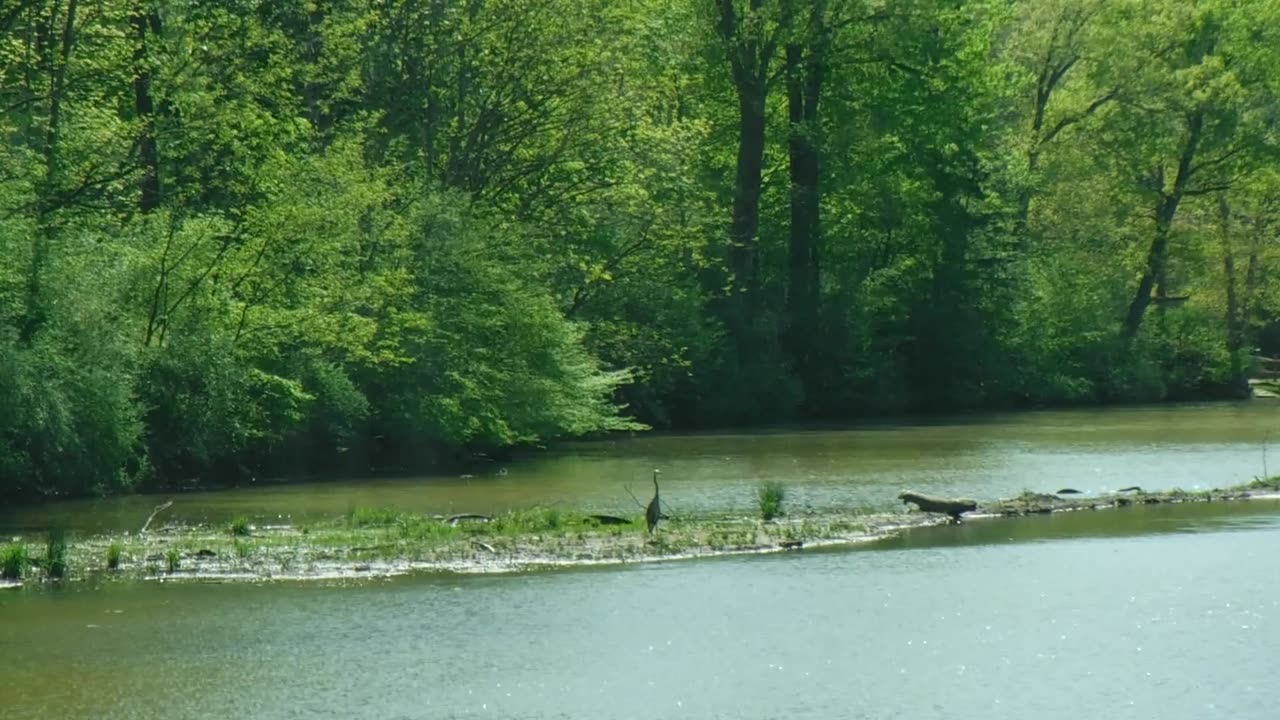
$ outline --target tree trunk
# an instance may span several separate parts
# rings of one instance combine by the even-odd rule
[[[42,151],[45,164],[45,176],[40,186],[37,210],[37,230],[32,235],[32,250],[28,272],[26,300],[19,338],[22,343],[30,344],[46,319],[42,281],[55,231],[52,222],[53,212],[59,207],[62,178],[60,147],[62,104],[66,88],[66,73],[75,39],[77,0],[69,0],[62,28],[55,45],[54,28],[58,18],[59,4],[55,2],[50,10],[47,23],[40,32],[43,42],[38,42],[40,67],[51,69],[48,97],[48,116]]]
[[[1159,280],[1163,284],[1168,253],[1168,244],[1172,221],[1177,204],[1176,198],[1168,196],[1162,196],[1156,208],[1156,223],[1155,234],[1147,258],[1145,269],[1134,297],[1130,304],[1125,321],[1125,336],[1132,339],[1137,334],[1147,309],[1152,302],[1153,290]]]
[[[1234,251],[1231,235],[1231,211],[1226,197],[1223,193],[1218,199],[1218,203],[1227,307],[1226,306],[1227,349],[1229,354],[1231,375],[1230,383],[1244,393],[1248,393],[1248,377],[1243,360],[1244,338],[1244,323],[1236,278]]]
[[[758,231],[763,162],[766,136],[766,109],[769,79],[769,65],[776,49],[777,33],[763,37],[758,25],[763,23],[763,0],[749,0],[749,18],[739,20],[734,0],[715,0],[719,12],[717,30],[729,57],[732,77],[738,101],[738,141],[733,210],[730,226],[727,259],[733,278],[733,294],[728,303],[726,319],[731,333],[740,345],[749,342],[749,330],[753,324],[756,301],[756,236]]]
[[[326,108],[324,104],[328,89],[316,80],[315,67],[319,66],[325,53],[324,38],[321,28],[326,18],[324,5],[319,1],[309,3],[306,20],[304,52],[303,56],[309,66],[303,88],[303,98],[309,120],[313,128],[321,134],[327,134],[334,124],[335,120],[332,107]]]
[[[792,43],[787,45],[785,58],[790,132],[788,143],[790,179],[790,234],[787,296],[787,335],[784,339],[793,367],[809,396],[814,390],[813,363],[814,341],[818,332],[820,207],[820,158],[816,140],[818,111],[825,68],[825,29],[823,25],[823,2],[816,0],[811,7],[808,44]]]
[[[1172,189],[1166,193],[1163,187],[1163,171],[1158,169],[1155,177],[1159,198],[1155,210],[1155,232],[1148,254],[1145,269],[1134,297],[1129,306],[1124,325],[1124,336],[1129,340],[1137,335],[1146,312],[1152,301],[1152,292],[1158,282],[1162,292],[1165,286],[1169,241],[1173,222],[1178,206],[1186,192],[1192,171],[1192,164],[1202,136],[1204,113],[1197,109],[1188,119],[1188,132],[1179,161],[1178,169]]]
[[[1250,252],[1246,269],[1243,296],[1240,302],[1240,313],[1246,344],[1251,348],[1256,339],[1253,332],[1256,303],[1260,272],[1259,267],[1260,263],[1256,245]]]
[[[762,82],[739,86],[739,134],[733,210],[730,232],[729,265],[734,277],[734,315],[740,332],[745,332],[753,318],[756,291],[755,241],[759,223],[759,207],[762,184],[762,172],[766,125],[765,110],[766,90]]]
[[[135,111],[141,125],[139,141],[139,150],[142,167],[142,176],[140,180],[139,211],[145,214],[159,208],[161,200],[161,182],[159,154],[155,130],[155,111],[151,88],[152,74],[148,54],[148,34],[158,36],[161,31],[161,20],[159,14],[154,8],[146,9],[145,4],[137,9],[131,20],[137,43],[135,51],[136,73],[134,81]]]

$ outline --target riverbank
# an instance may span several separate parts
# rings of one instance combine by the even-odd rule
[[[948,523],[948,516],[914,511],[890,513],[853,508],[794,513],[768,521],[732,514],[669,517],[650,535],[641,516],[584,515],[555,508],[536,508],[497,515],[426,516],[386,510],[358,509],[341,518],[312,524],[252,526],[240,519],[225,527],[164,525],[143,532],[66,538],[64,547],[36,537],[16,538],[0,549],[0,569],[8,579],[0,582],[0,589],[45,580],[51,574],[49,557],[62,558],[63,580],[252,581],[285,580],[333,580],[383,577],[413,572],[500,573],[575,566],[614,565],[732,555],[798,551],[808,548],[866,543],[912,528]],[[1000,517],[1121,509],[1140,505],[1280,499],[1280,477],[1225,489],[1147,493],[1139,489],[1103,495],[1030,493],[980,504],[964,521],[998,522]]]

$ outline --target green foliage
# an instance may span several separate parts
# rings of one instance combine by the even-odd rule
[[[1041,2],[880,3],[612,0],[408,4],[170,4],[136,25],[137,5],[107,0],[62,33],[71,5],[23,5],[3,15],[4,37],[48,40],[0,47],[0,135],[0,466],[0,496],[31,498],[422,466],[472,452],[645,427],[762,423],[889,412],[1221,396],[1240,391],[1247,356],[1280,322],[1276,132],[1280,18],[1270,3],[1045,0]]]
[[[25,573],[27,568],[32,564],[25,544],[20,542],[4,545],[0,553],[0,578],[12,580],[20,580]]]
[[[447,542],[459,536],[464,529],[436,519],[419,516],[403,516],[395,523],[400,537],[406,540],[417,542],[425,542],[435,544]]]
[[[165,554],[166,568],[167,572],[171,574],[177,571],[180,567],[181,557],[179,551],[175,548],[170,547]]]
[[[783,505],[786,493],[784,485],[778,481],[767,481],[757,489],[757,505],[762,519],[767,522],[783,515]]]
[[[399,512],[390,508],[374,508],[361,506],[354,508],[348,513],[347,522],[351,527],[380,527],[394,525],[401,517]]]
[[[495,517],[491,524],[492,528],[495,532],[513,534],[547,532],[552,532],[564,529],[570,523],[570,519],[560,508],[550,507],[536,507],[532,508],[512,510],[504,514]]]
[[[68,546],[66,534],[62,529],[55,528],[48,533],[45,556],[43,560],[43,565],[48,578],[59,579],[65,577],[67,570],[67,562]]]
[[[231,535],[239,537],[248,537],[251,533],[251,525],[248,516],[239,515],[233,518],[229,526],[229,531]]]
[[[123,553],[123,546],[119,541],[114,541],[108,546],[106,560],[106,565],[108,570],[115,570],[119,569]]]
[[[130,469],[136,466],[139,425],[138,408],[133,396],[130,360],[119,345],[97,346],[93,331],[79,337],[59,328],[49,329],[32,346],[21,343],[11,328],[0,327],[0,401],[7,411],[0,415],[0,492],[17,495],[106,493],[128,488],[132,479]]]
[[[527,507],[527,509],[510,510],[495,517],[488,527],[489,532],[511,534],[534,533],[550,533],[565,529],[572,523],[580,523],[580,516],[571,515],[556,507]]]
[[[177,478],[212,469],[235,479],[248,473],[240,461],[250,452],[279,441],[285,432],[299,424],[301,409],[310,399],[296,382],[262,371],[237,358],[237,351],[230,343],[192,338],[190,345],[178,340],[150,357],[143,381],[143,399],[150,409],[146,419],[148,430],[148,457],[161,478]]]

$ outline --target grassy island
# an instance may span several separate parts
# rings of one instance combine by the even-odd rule
[[[253,581],[279,579],[335,579],[385,576],[420,571],[490,573],[585,565],[620,564],[736,554],[782,552],[876,540],[907,529],[952,522],[948,515],[915,511],[879,512],[855,508],[781,513],[776,489],[762,494],[760,516],[722,513],[668,516],[649,534],[642,515],[597,515],[551,507],[516,510],[497,515],[424,516],[388,509],[358,508],[342,517],[301,525],[253,525],[241,517],[222,527],[203,525],[165,525],[142,532],[72,537],[53,531],[45,537],[15,538],[0,550],[0,575],[10,588],[26,581],[107,578],[141,580]],[[1280,477],[1223,489],[1149,492],[1138,489],[1102,495],[1029,493],[985,503],[963,517],[971,521],[999,521],[1000,517],[1100,510],[1169,503],[1237,501],[1280,497]]]

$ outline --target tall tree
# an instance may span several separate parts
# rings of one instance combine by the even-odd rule
[[[737,105],[737,137],[733,205],[728,237],[728,267],[733,276],[733,297],[729,303],[728,324],[737,341],[744,342],[753,319],[757,295],[758,276],[756,244],[760,221],[760,206],[767,123],[767,104],[771,77],[770,72],[782,34],[778,7],[766,0],[716,0],[716,33],[728,62]]]
[[[161,205],[161,169],[155,121],[156,109],[151,87],[153,78],[152,59],[149,47],[159,41],[162,28],[159,10],[147,2],[141,2],[134,10],[130,20],[135,35],[136,47],[134,58],[136,64],[134,82],[134,109],[140,125],[138,143],[141,172],[139,191],[138,209],[143,213],[149,213]]]
[[[1256,149],[1272,144],[1268,110],[1275,97],[1267,84],[1277,59],[1273,53],[1254,51],[1256,23],[1275,20],[1274,11],[1243,7],[1230,3],[1205,3],[1193,9],[1160,5],[1146,8],[1152,16],[1138,37],[1140,44],[1128,59],[1142,64],[1117,63],[1116,71],[1132,73],[1141,83],[1124,102],[1121,118],[1127,125],[1128,149],[1120,149],[1148,196],[1153,227],[1137,287],[1125,315],[1122,332],[1127,339],[1136,336],[1152,303],[1163,306],[1177,299],[1170,294],[1169,266],[1177,212],[1187,198],[1211,195],[1229,187],[1261,157]]]
[[[795,0],[785,0],[784,16],[795,19],[800,27],[790,31],[785,49],[784,69],[787,89],[790,196],[790,223],[786,301],[786,345],[792,366],[810,397],[814,391],[813,366],[818,327],[820,283],[821,194],[820,190],[821,164],[819,109],[832,40],[824,0],[810,0],[806,12],[794,8]]]

